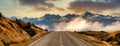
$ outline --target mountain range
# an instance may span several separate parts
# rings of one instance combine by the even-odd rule
[[[87,20],[92,21],[94,23],[95,22],[99,22],[105,25],[108,25],[113,23],[114,22],[120,21],[120,17],[114,16],[115,17],[108,15],[97,14],[89,13],[91,12],[86,12],[82,17]]]
[[[112,24],[114,22],[120,21],[120,17],[114,16],[115,17],[108,15],[96,14],[89,12],[85,12],[85,13],[81,15],[73,14],[68,14],[64,16],[57,15],[53,14],[45,14],[44,16],[37,18],[29,18],[25,17],[20,20],[22,20],[26,22],[30,22],[35,24],[36,25],[44,25],[48,27],[47,29],[53,29],[55,25],[55,24],[59,24],[61,22],[66,22],[66,23],[71,21],[76,18],[82,18],[86,20],[94,23],[95,22],[99,22],[106,26],[107,25]],[[16,19],[16,17],[11,17],[11,19]]]

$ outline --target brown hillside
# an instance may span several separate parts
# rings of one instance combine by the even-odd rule
[[[29,23],[26,23],[19,19],[13,20],[11,20],[7,18],[3,17],[3,16],[0,12],[0,46],[5,45],[5,46],[9,46],[11,44],[19,43],[28,41],[33,37],[34,37],[38,34],[43,33],[41,32],[46,32],[42,29],[37,27],[33,24]]]
[[[102,31],[89,31],[77,32],[80,34],[84,34],[90,36],[92,36],[98,39],[98,40],[105,41],[108,43],[112,44],[114,46],[120,45],[120,30],[118,31],[112,32],[110,33]]]

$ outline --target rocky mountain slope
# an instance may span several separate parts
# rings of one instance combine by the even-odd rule
[[[85,19],[94,23],[95,22],[99,22],[105,25],[108,25],[113,23],[114,22],[120,21],[120,17],[107,15],[97,14],[95,14],[90,12],[86,12],[82,17]]]
[[[83,18],[88,21],[91,22],[95,23],[93,22],[99,22],[106,26],[107,25],[111,24],[115,22],[120,21],[120,17],[108,15],[96,14],[89,12],[85,12],[85,13],[81,15],[73,14],[68,14],[64,16],[57,15],[51,14],[45,14],[44,16],[37,18],[28,18],[26,17],[22,18],[23,21],[28,22],[35,23],[33,24],[40,25],[44,25],[48,27],[48,29],[50,29],[54,28],[55,24],[58,24],[62,22],[66,22],[67,23],[71,21],[76,18]],[[16,19],[16,17],[11,17],[12,19]]]
[[[44,25],[48,27],[47,29],[53,29],[55,26],[55,24],[59,24],[61,22],[69,22],[73,20],[75,18],[79,16],[80,15],[72,14],[68,14],[64,16],[57,15],[53,14],[45,14],[44,16],[37,18],[28,18],[26,17],[22,18],[23,21],[28,22],[34,23],[36,25]],[[15,20],[17,18],[15,17],[11,17],[11,19]]]
[[[0,46],[9,46],[11,44],[17,44],[23,42],[27,42],[37,35],[40,34],[47,32],[46,31],[40,28],[35,26],[35,25],[28,22],[28,23],[25,22],[19,19],[13,20],[12,20],[8,18],[5,18],[0,12]]]

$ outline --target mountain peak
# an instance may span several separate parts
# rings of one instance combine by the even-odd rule
[[[88,12],[85,12],[83,18],[87,18],[93,16],[94,16],[94,14],[90,12],[86,11]]]
[[[90,15],[88,14],[94,14],[88,11],[87,10],[84,14]]]

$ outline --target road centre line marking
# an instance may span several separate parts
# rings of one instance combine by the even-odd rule
[[[60,31],[60,46],[64,46],[63,43],[61,33]]]
[[[60,46],[64,46],[62,43]]]

